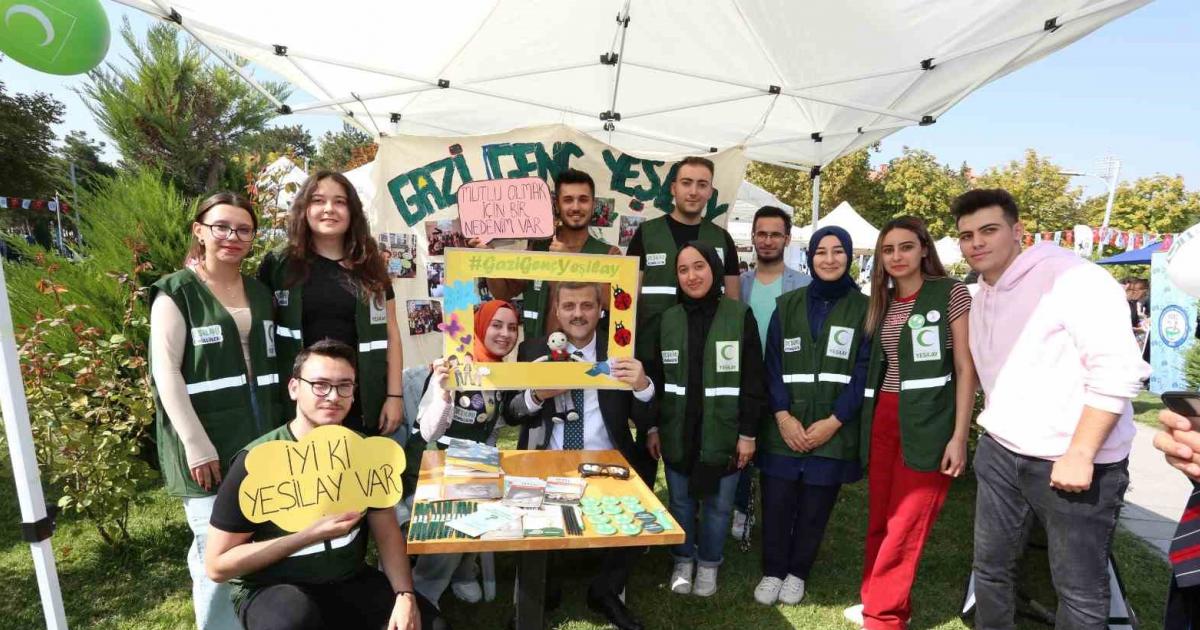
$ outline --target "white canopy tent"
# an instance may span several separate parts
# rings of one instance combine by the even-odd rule
[[[854,209],[848,202],[843,201],[828,215],[819,221],[819,227],[837,226],[846,230],[850,235],[856,252],[869,254],[873,252],[879,236],[879,230],[860,215]],[[815,231],[812,224],[798,228],[798,235],[793,236],[793,245],[807,247],[810,238]]]
[[[259,189],[269,191],[273,196],[270,202],[274,211],[287,211],[300,188],[307,179],[307,173],[286,156],[282,156],[261,171],[256,183]]]
[[[782,202],[773,195],[760,187],[748,181],[743,181],[740,187],[726,227],[737,245],[746,245],[752,242],[752,226],[754,214],[763,206],[775,206],[780,208],[790,215],[794,213],[794,208]],[[793,237],[798,234],[797,229],[794,225],[792,231]]]
[[[336,115],[373,134],[454,135],[483,134],[548,123],[567,124],[628,152],[648,156],[742,146],[749,158],[782,166],[814,168],[814,219],[819,201],[819,168],[846,153],[871,144],[903,127],[932,124],[975,89],[1060,49],[1150,0],[981,0],[974,2],[915,0],[906,3],[722,0],[700,3],[681,0],[476,0],[382,3],[351,0],[334,6],[311,0],[280,4],[239,0],[115,0],[177,24],[229,66],[235,55],[284,77],[311,99],[284,104],[261,88],[248,68],[236,70],[285,113],[303,112]],[[23,522],[32,551],[48,628],[67,628],[60,594],[3,279],[0,271],[0,398]]]

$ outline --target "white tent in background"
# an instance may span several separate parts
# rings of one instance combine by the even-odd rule
[[[943,265],[947,266],[955,264],[963,260],[958,240],[950,236],[947,236],[935,242],[935,247],[939,258]]]
[[[790,215],[794,213],[794,208],[782,202],[773,195],[760,187],[748,181],[743,181],[739,189],[734,206],[731,210],[726,227],[737,245],[752,245],[752,226],[754,214],[763,206],[771,205],[779,207]],[[794,238],[798,233],[797,228],[793,226],[792,233]]]
[[[843,201],[829,214],[819,220],[819,227],[836,226],[843,228],[850,234],[856,252],[869,254],[873,253],[880,231],[859,215],[848,202]],[[793,238],[793,245],[806,247],[814,230],[812,224],[799,228],[799,236]]]
[[[375,163],[372,161],[344,173],[343,174],[351,183],[355,188],[363,204],[364,208],[369,208],[374,197],[375,197],[376,191],[371,175]]]
[[[260,191],[270,192],[272,196],[270,203],[275,212],[286,212],[290,207],[293,200],[301,187],[307,179],[307,173],[299,167],[287,156],[282,156],[261,171],[257,180],[256,185]]]

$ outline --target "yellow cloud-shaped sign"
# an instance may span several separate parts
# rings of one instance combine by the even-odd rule
[[[288,532],[300,531],[323,516],[351,511],[392,507],[403,497],[401,475],[405,468],[404,450],[393,439],[382,437],[364,438],[339,424],[315,429],[298,441],[276,440],[258,445],[247,454],[245,462],[247,474],[239,489],[239,506],[247,519],[255,523],[272,522]]]

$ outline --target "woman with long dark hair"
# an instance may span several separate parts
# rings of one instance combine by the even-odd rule
[[[192,243],[182,269],[163,277],[151,287],[150,365],[156,408],[156,436],[161,469],[168,493],[181,499],[194,538],[188,557],[197,627],[201,629],[239,629],[227,586],[210,581],[204,567],[204,547],[216,492],[235,454],[253,439],[281,423],[273,309],[269,290],[255,279],[241,275],[240,265],[251,251],[258,219],[248,199],[223,191],[200,202],[191,225]]]
[[[341,174],[322,170],[309,178],[295,197],[288,218],[288,243],[280,250],[267,254],[257,276],[273,290],[278,313],[277,340],[280,370],[290,372],[292,360],[301,349],[321,339],[335,339],[357,349],[358,382],[353,405],[343,425],[365,433],[385,435],[393,433],[403,420],[402,370],[403,362],[400,331],[395,310],[394,294],[380,250],[370,232],[359,196],[350,181]],[[292,410],[285,400],[287,416]]]
[[[966,466],[967,442],[977,382],[968,341],[968,316],[972,299],[964,284],[947,276],[928,230],[919,218],[907,216],[891,220],[882,230],[876,245],[869,307],[865,327],[873,341],[862,416],[862,451],[869,476],[869,517],[861,595],[863,604],[847,609],[846,617],[868,628],[904,629],[911,615],[910,591],[925,541],[939,513],[952,480],[962,474]]]

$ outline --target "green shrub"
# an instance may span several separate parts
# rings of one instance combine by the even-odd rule
[[[1193,341],[1185,356],[1185,362],[1184,367],[1185,379],[1191,391],[1200,391],[1200,341]]]
[[[154,403],[150,392],[146,345],[133,340],[147,335],[148,321],[143,313],[142,292],[133,279],[146,263],[141,263],[125,274],[108,280],[122,298],[123,309],[108,327],[93,326],[84,320],[95,310],[92,306],[71,301],[71,294],[57,281],[56,274],[64,268],[50,263],[35,289],[53,301],[55,308],[37,312],[33,321],[17,333],[22,377],[26,390],[30,421],[38,463],[52,498],[65,514],[76,514],[94,525],[105,542],[114,546],[128,539],[127,524],[130,506],[140,486],[155,475],[141,456],[153,419]],[[74,342],[68,351],[55,351],[47,341],[54,335],[68,334]]]

